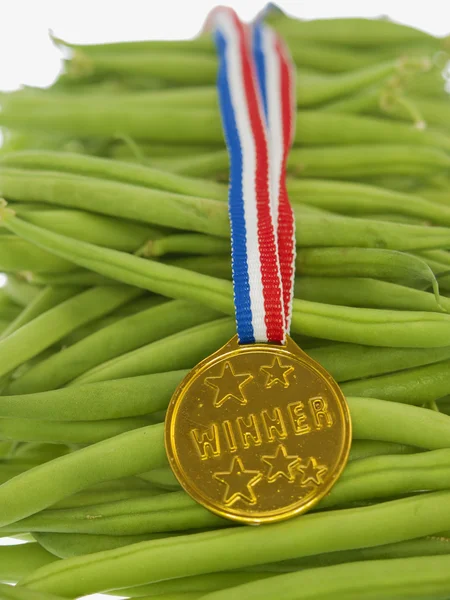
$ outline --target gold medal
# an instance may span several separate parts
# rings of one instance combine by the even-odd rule
[[[317,363],[308,356],[288,337],[286,345],[256,343],[239,346],[237,337],[195,367],[178,386],[169,405],[166,419],[165,440],[167,453],[173,472],[186,492],[208,509],[224,517],[244,523],[257,524],[282,520],[309,510],[325,496],[339,477],[347,461],[351,442],[351,425],[349,411],[341,391],[331,376]]]

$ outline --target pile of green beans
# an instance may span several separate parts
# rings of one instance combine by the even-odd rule
[[[450,599],[450,105],[442,73],[450,42],[389,20],[341,19],[296,21],[273,9],[266,17],[288,42],[296,68],[296,132],[288,166],[288,189],[295,213],[297,257],[291,335],[298,344],[333,375],[347,398],[354,429],[349,461],[339,481],[311,513],[279,524],[250,528],[229,522],[199,506],[181,489],[168,464],[163,441],[165,411],[175,388],[195,364],[227,342],[235,332],[227,199],[228,165],[215,87],[217,63],[213,42],[207,34],[190,41],[148,41],[79,46],[54,38],[66,55],[64,70],[52,86],[0,94],[0,124],[5,142],[0,150],[0,269],[8,278],[0,293],[0,536],[20,539],[21,545],[0,547],[0,598],[15,600],[70,600],[93,593],[166,600]]]

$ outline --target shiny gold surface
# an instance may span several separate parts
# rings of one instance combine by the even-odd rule
[[[346,464],[351,442],[351,424],[347,405],[339,388],[330,375],[288,338],[286,345],[254,344],[239,346],[236,336],[225,346],[196,366],[181,383],[172,397],[166,417],[165,442],[170,464],[181,485],[196,501],[223,517],[246,523],[256,524],[281,520],[308,510],[327,494]]]

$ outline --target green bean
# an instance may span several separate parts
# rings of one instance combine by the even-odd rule
[[[29,543],[20,545],[6,546],[0,546],[0,581],[17,581],[29,573],[42,566],[55,561],[55,557],[36,543]]]
[[[181,300],[174,300],[115,321],[111,324],[89,335],[73,345],[39,363],[24,375],[11,383],[7,393],[20,394],[54,389],[62,386],[99,365],[156,341],[209,320],[220,315],[202,306],[197,306]]]
[[[150,418],[143,417],[128,417],[128,418],[94,421],[73,421],[69,422],[51,421],[40,422],[38,428],[34,419],[16,419],[10,418],[0,419],[0,437],[7,440],[22,441],[83,444],[92,444],[134,429],[146,426],[153,422]]]
[[[204,254],[209,257],[210,255],[228,253],[230,249],[230,245],[228,241],[220,238],[198,234],[181,234],[179,235],[172,235],[166,236],[160,239],[151,241],[147,246],[144,255],[150,257],[160,257],[169,254]]]
[[[89,554],[121,547],[151,539],[157,539],[163,537],[168,537],[172,534],[168,532],[164,534],[144,534],[133,536],[110,536],[102,535],[55,533],[42,532],[32,534],[40,545],[56,557],[63,558]]]
[[[30,284],[37,286],[52,286],[54,287],[79,285],[83,287],[117,285],[117,282],[112,279],[108,278],[87,270],[76,269],[72,263],[70,272],[38,272],[24,271],[22,274]]]
[[[231,571],[222,572],[164,581],[156,582],[146,586],[141,586],[124,590],[124,593],[133,592],[140,595],[149,594],[148,598],[154,598],[164,600],[170,595],[185,592],[196,592],[200,594],[210,591],[229,588],[234,585],[239,585],[256,580],[267,578],[274,575],[273,573],[261,571],[256,573]]]
[[[25,307],[39,295],[39,289],[29,284],[20,278],[10,273],[5,284],[2,289],[6,296],[14,303],[20,306]]]
[[[147,533],[157,533],[193,530],[206,527],[225,527],[230,524],[224,519],[215,515],[199,505],[183,491],[177,491],[146,498],[134,498],[103,504],[70,509],[46,510],[8,526],[8,530],[20,532],[25,531],[64,533],[83,533],[93,535],[137,535]]]
[[[17,236],[5,234],[7,235],[0,235],[0,270],[7,272],[34,271],[57,272],[74,269],[74,265],[69,262],[59,258],[24,240]]]
[[[272,17],[269,13],[269,20],[281,35],[292,35],[299,41],[312,41],[333,44],[342,44],[351,48],[356,47],[360,48],[371,47],[377,48],[389,45],[398,45],[403,43],[424,42],[429,43],[431,48],[437,48],[440,40],[428,33],[418,29],[382,18],[376,19],[352,18],[330,19],[318,19],[306,21],[288,18],[283,15],[274,14]]]
[[[127,499],[132,499],[141,497],[148,497],[163,494],[162,490],[156,487],[150,487],[147,489],[116,490],[91,490],[79,492],[68,498],[62,500],[53,505],[50,509],[69,509],[99,504],[110,503]]]
[[[429,285],[433,285],[438,297],[438,291],[433,272],[423,259],[416,260],[413,255],[391,250],[375,248],[314,248],[302,249],[297,252],[296,269],[298,275],[310,275],[320,277],[324,276],[331,277],[369,277],[408,282],[425,282]]]
[[[450,392],[450,374],[449,370],[450,360],[447,359],[436,363],[409,369],[401,372],[382,375],[356,381],[349,381],[343,384],[342,388],[347,395],[375,397],[396,402],[415,404],[423,404],[440,398]]]
[[[439,99],[420,97],[413,97],[410,101],[419,114],[420,113],[424,121],[445,131],[448,131],[448,119],[450,115],[450,111],[447,104],[447,98]],[[394,98],[389,105],[377,110],[378,114],[388,112],[389,116],[393,116],[402,120],[411,121],[411,114],[408,106]]]
[[[321,111],[322,110],[309,110],[298,112],[296,120],[296,132],[294,140],[294,145],[305,146],[331,146],[336,145],[340,146],[366,144],[409,144],[413,146],[426,146],[433,147],[448,151],[450,147],[450,137],[436,130],[421,130],[404,123],[389,121],[379,118]]]
[[[212,592],[201,596],[201,600],[224,600],[228,598],[251,600],[255,599],[268,600],[275,594],[284,600],[295,600],[298,596],[298,591],[301,587],[302,599],[329,600],[336,598],[350,600],[364,600],[372,598],[391,600],[402,600],[407,597],[413,599],[447,597],[450,591],[450,576],[448,570],[450,563],[450,557],[446,556],[413,557],[412,558],[370,561],[336,565],[275,576],[269,579],[257,580],[231,588]]]
[[[16,304],[11,301],[7,298],[2,298],[2,302],[0,305],[0,314],[2,318],[6,321],[14,320],[20,315],[22,311],[22,307]]]
[[[431,349],[429,348],[397,348],[365,346],[356,344],[330,343],[329,345],[306,349],[306,353],[326,368],[332,375],[335,380],[341,383],[362,378],[394,372],[450,359],[450,346]]]
[[[62,598],[54,595],[45,594],[28,590],[17,586],[13,586],[1,583],[0,584],[0,597],[4,600],[63,600]]]
[[[450,164],[450,159],[444,152],[433,147],[421,146],[372,144],[355,147],[341,146],[328,146],[321,148],[294,148],[290,153],[288,166],[290,172],[299,177],[345,180],[394,174],[401,175],[412,175],[425,178],[447,170]],[[228,170],[228,156],[226,152],[216,152],[191,158],[173,159],[164,159],[153,163],[158,166],[182,175],[199,176],[221,176]]]
[[[11,167],[39,170],[59,171],[110,180],[163,190],[170,192],[225,201],[227,194],[225,187],[209,181],[199,181],[195,179],[178,176],[139,165],[77,154],[39,151],[25,151],[23,152],[9,153],[0,157],[0,164]],[[213,88],[214,98],[216,92]]]
[[[163,295],[197,301],[227,314],[233,314],[231,283],[144,259],[78,241],[44,230],[20,220],[3,209],[1,217],[8,228],[44,247],[48,247],[60,256],[66,257],[80,265],[100,273]],[[354,309],[294,300],[292,326],[293,332],[312,337],[322,337],[336,341],[345,341],[370,345],[401,347],[436,347],[448,345],[448,335],[445,325],[450,325],[446,315],[435,313]],[[431,229],[435,231],[439,228],[417,228],[395,224],[408,230]],[[417,235],[414,241],[416,246],[421,246]],[[390,224],[386,223],[382,226],[387,230]]]
[[[349,182],[306,179],[292,179],[288,180],[288,190],[291,201],[304,203],[338,213],[353,215],[363,215],[369,212],[373,213],[394,211],[399,214],[414,216],[432,221],[434,223],[446,226],[450,225],[450,209],[445,206],[437,205],[416,195],[396,192],[379,187]]]
[[[351,411],[354,439],[375,440],[398,443],[433,450],[449,447],[449,417],[437,412],[415,406],[371,398],[356,398],[347,399]]]
[[[193,86],[211,83],[215,80],[217,68],[217,62],[215,57],[185,52],[179,54],[161,51],[156,54],[147,53],[139,54],[135,52],[130,55],[110,52],[88,56],[77,50],[68,65],[69,73],[75,76],[94,73],[105,74],[125,74],[150,76],[159,78],[172,84]]]
[[[386,281],[382,281],[363,277],[301,277],[296,280],[295,287],[295,296],[302,299],[317,302],[347,306],[387,309],[433,311],[448,311],[450,307],[449,299],[439,295],[429,293]]]
[[[217,278],[231,280],[232,276],[231,265],[231,261],[229,256],[200,256],[184,256],[167,258],[160,262],[174,266]]]
[[[106,314],[132,298],[140,294],[140,290],[124,286],[115,287],[100,287],[85,291],[72,298],[70,298],[39,316],[0,342],[0,375],[5,375],[24,362],[40,353],[78,327],[102,315]]]
[[[229,318],[225,318],[206,323],[189,328],[117,357],[93,368],[71,382],[73,386],[125,377],[133,377],[139,375],[192,368],[201,360],[205,358],[219,347],[223,346],[235,334],[235,321]]]
[[[0,486],[0,503],[3,508],[0,518],[0,526],[6,526],[48,507],[62,499],[98,483],[150,471],[167,465],[163,441],[163,424],[158,424],[130,431],[79,450],[34,468]],[[450,417],[426,409],[380,400],[357,398],[348,401],[352,417],[354,439],[373,439],[432,449],[450,447]],[[120,462],[111,458],[121,456]],[[447,526],[441,525],[440,531]],[[418,532],[415,537],[422,535]]]
[[[13,333],[18,329],[42,314],[80,292],[82,288],[73,286],[74,287],[62,287],[56,288],[48,287],[41,290],[36,298],[30,302],[2,333],[1,337],[3,338]]]
[[[80,387],[76,386],[71,386],[48,392],[41,392],[25,395],[3,396],[0,405],[0,417],[5,417],[42,420],[47,421],[74,421],[115,419],[133,416],[143,416],[166,408],[175,388],[188,372],[187,370],[155,373],[150,375],[85,384]]]
[[[172,50],[176,52],[188,50],[204,53],[214,53],[214,48],[213,41],[209,35],[202,35],[189,40],[151,40],[141,41],[119,42],[96,44],[75,44],[56,37],[51,33],[50,35],[52,40],[58,47],[63,46],[75,50],[79,50],[90,56],[112,52],[124,52],[142,50],[153,52],[162,50],[167,51]]]
[[[159,238],[163,234],[156,229],[102,215],[98,215],[82,211],[56,209],[41,211],[28,211],[21,213],[19,204],[17,210],[15,202],[10,206],[28,222],[45,227],[52,231],[88,242],[125,251],[133,252],[150,240]]]
[[[21,585],[33,590],[57,593],[67,596],[80,595],[129,586],[134,586],[166,579],[233,569],[333,551],[374,546],[386,543],[398,542],[436,533],[447,527],[450,522],[448,507],[450,492],[436,492],[361,508],[325,512],[320,514],[311,514],[267,527],[255,528],[232,528],[219,532],[204,533],[139,543],[131,547],[97,553],[95,561],[82,557],[70,558],[60,563],[39,569],[21,581]],[[440,566],[440,572],[448,572]]]
[[[139,477],[159,487],[164,490],[168,490],[171,491],[180,489],[180,485],[178,481],[170,468],[161,468],[159,469],[155,469],[146,473],[139,474]]]
[[[333,147],[305,149],[293,149],[290,154],[290,160],[291,170],[298,175],[310,177],[319,177],[342,179],[348,179],[393,173],[427,177],[432,174],[448,169],[450,161],[446,154],[432,147],[421,146],[381,145],[350,147]]]
[[[95,211],[122,216],[129,219],[138,218],[147,222],[156,221],[183,228],[224,237],[228,236],[229,228],[225,204],[217,201],[174,195],[158,199],[154,194],[168,194],[155,190],[151,191],[135,186],[84,177],[54,173],[54,179],[49,172],[22,172],[20,179],[6,169],[1,172],[0,185],[4,192],[21,199],[31,199],[44,195],[51,201],[62,202],[75,207],[92,210],[95,197]],[[442,247],[449,243],[448,229],[404,225],[392,223],[369,223],[361,219],[347,219],[324,215],[320,213],[312,214],[305,213],[305,209],[297,205],[295,209],[298,232],[297,239],[299,246],[366,246],[387,247],[391,249],[422,249]],[[121,200],[125,196],[131,199],[125,206]],[[162,205],[169,210],[162,217]],[[61,197],[57,192],[61,187]],[[178,216],[175,223],[175,210]],[[130,204],[134,208],[130,213]],[[168,200],[173,199],[173,206]],[[106,203],[104,194],[108,195]]]
[[[0,519],[0,526],[7,525],[50,506],[60,500],[95,484],[132,475],[166,465],[167,461],[163,443],[163,427],[159,425],[150,425],[121,434],[73,452],[48,463],[40,465],[0,486],[0,504],[2,508]]]
[[[373,456],[391,455],[398,454],[411,454],[417,452],[418,450],[410,446],[406,446],[401,444],[397,444],[393,442],[384,442],[376,440],[353,440],[350,451],[349,462],[362,459]]]
[[[349,502],[377,499],[424,490],[442,490],[449,489],[450,463],[450,449],[445,449],[437,450],[406,455],[382,456],[373,456],[348,463],[343,474],[327,496],[319,504],[317,508],[321,509],[343,505]]]
[[[113,181],[53,171],[32,171],[4,168],[0,174],[0,193],[10,199],[28,202],[43,201],[62,206],[97,212],[107,215],[153,224],[182,229],[192,229],[196,231],[212,233],[221,236],[227,236],[229,229],[227,221],[227,208],[224,202],[189,196]],[[127,197],[127,203],[123,202],[123,197]]]
[[[219,527],[227,526],[227,522],[210,514],[207,510],[199,506],[183,491],[179,491],[152,497],[132,498],[97,505],[55,510],[46,510],[9,526],[8,530],[16,531],[85,533],[95,535],[132,535],[147,533],[194,529],[213,526]],[[349,463],[344,472],[327,497],[320,502],[317,508],[321,510],[364,500],[372,500],[423,490],[432,491],[448,489],[450,480],[450,449],[438,450],[410,455],[386,456],[374,456]]]

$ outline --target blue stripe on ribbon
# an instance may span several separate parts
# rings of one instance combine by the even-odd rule
[[[252,47],[254,60],[256,67],[256,71],[259,87],[260,94],[262,99],[266,123],[268,123],[268,103],[266,85],[266,76],[265,55],[264,55],[262,34],[264,25],[261,20],[257,20],[252,28],[253,42]]]
[[[238,337],[241,344],[254,343],[255,339],[253,329],[247,254],[247,234],[245,224],[242,181],[243,167],[242,149],[236,123],[227,74],[227,41],[220,31],[216,31],[215,37],[219,58],[218,84],[219,98],[223,125],[230,161],[229,211],[231,230],[232,263],[234,298]]]

